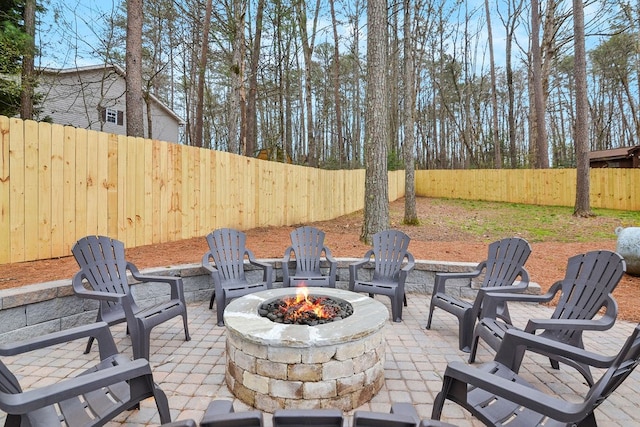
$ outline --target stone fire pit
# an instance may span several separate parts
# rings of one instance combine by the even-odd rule
[[[234,300],[225,308],[224,319],[227,330],[226,339],[226,382],[232,393],[243,402],[265,412],[272,412],[278,409],[337,408],[347,412],[367,402],[378,392],[384,383],[385,346],[383,329],[389,318],[388,309],[381,303],[367,296],[333,288],[310,288],[310,295],[324,295],[345,300],[353,306],[354,312],[350,317],[334,322],[315,326],[278,324],[258,315],[258,307],[265,301],[295,294],[297,288],[282,288],[258,292]]]

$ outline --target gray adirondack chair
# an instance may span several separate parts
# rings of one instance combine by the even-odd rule
[[[31,386],[24,391],[16,377],[3,362],[0,362],[0,409],[7,414],[5,426],[10,427],[41,426],[64,426],[68,427],[81,426],[103,426],[122,412],[139,407],[140,402],[150,397],[155,400],[161,422],[166,423],[171,421],[168,403],[166,395],[154,382],[149,362],[142,358],[133,360],[119,353],[108,326],[104,321],[57,332],[15,343],[0,345],[0,356],[14,356],[26,354],[34,350],[50,348],[79,339],[93,338],[98,340],[100,362],[80,375],[49,384]]]
[[[434,309],[438,307],[456,316],[458,320],[459,330],[459,349],[465,352],[469,352],[475,323],[479,315],[483,300],[487,292],[522,292],[527,289],[529,282],[529,275],[524,266],[531,252],[531,248],[528,242],[521,238],[506,238],[490,244],[488,248],[488,258],[483,261],[471,272],[451,273],[435,273],[434,286],[429,309],[429,314],[426,328],[430,330]],[[458,296],[447,293],[446,282],[452,279],[472,279],[480,276],[484,275],[474,301],[469,301],[462,299]],[[510,322],[510,316],[506,304],[499,307],[498,315]]]
[[[625,262],[619,254],[606,250],[586,252],[569,258],[564,279],[553,284],[545,295],[503,294],[487,294],[481,315],[475,329],[469,360],[471,364],[475,359],[479,339],[482,338],[494,351],[499,348],[507,330],[517,328],[510,323],[500,319],[496,315],[497,306],[513,301],[544,303],[559,297],[556,308],[549,319],[530,319],[523,331],[534,334],[538,331],[540,336],[581,348],[583,348],[583,330],[603,331],[609,329],[614,325],[617,315],[617,303],[611,294],[624,274]],[[582,374],[589,384],[593,385],[593,378],[588,366],[557,354],[549,354],[550,362],[555,369],[559,368],[558,361],[572,366]],[[602,309],[606,309],[598,319],[593,319]]]
[[[353,422],[352,427],[414,427],[418,426],[423,427],[455,427],[454,425],[436,420],[420,420],[417,412],[411,403],[400,402],[398,403],[393,403],[389,413],[359,410],[355,411],[353,415]]]
[[[283,409],[274,411],[272,419],[273,427],[293,427],[304,426],[327,427],[343,427],[344,419],[342,411],[338,409],[328,409]]]
[[[553,427],[566,426],[593,427],[597,426],[594,410],[614,392],[633,371],[640,361],[640,325],[637,325],[616,356],[605,356],[591,352],[551,339],[516,330],[510,330],[505,333],[504,340],[493,362],[489,362],[477,367],[460,362],[450,362],[445,371],[442,389],[436,397],[431,418],[440,419],[445,401],[449,400],[462,406],[487,426],[538,426]],[[597,367],[609,367],[602,377],[592,386],[580,402],[575,399],[567,400],[547,394],[537,389],[517,373],[522,359],[520,354],[526,350],[545,355],[552,353],[573,360],[577,363]]]
[[[407,250],[411,238],[399,230],[384,230],[372,236],[373,248],[367,251],[362,259],[349,265],[349,287],[350,291],[367,293],[372,297],[376,294],[388,296],[391,300],[392,318],[395,322],[401,322],[403,303],[406,307],[405,283],[408,275],[414,267],[415,262],[413,255]],[[363,266],[370,262],[374,262],[374,270],[372,275],[369,279],[359,275]]]
[[[72,248],[73,255],[80,268],[73,278],[72,283],[75,295],[81,298],[92,299],[99,301],[97,321],[104,321],[111,325],[127,321],[127,330],[131,337],[134,358],[149,358],[150,346],[150,336],[152,328],[177,316],[182,316],[185,340],[190,340],[188,328],[187,310],[184,295],[182,278],[177,277],[142,275],[134,264],[126,261],[123,242],[104,236],[87,236],[77,241]],[[127,275],[128,271],[134,280],[140,282],[168,284],[170,291],[166,301],[146,307],[139,307],[132,294]],[[85,353],[90,351],[93,340],[90,337]]]
[[[200,423],[200,427],[263,427],[264,421],[262,412],[256,410],[235,412],[232,400],[217,399],[210,402],[206,410]]]
[[[251,293],[272,288],[273,267],[269,264],[256,260],[253,252],[246,247],[246,236],[243,232],[229,228],[222,228],[209,233],[206,237],[209,249],[202,258],[202,266],[208,270],[214,283],[214,291],[210,300],[210,310],[217,296],[216,308],[217,312],[217,323],[220,327],[224,325],[223,315],[225,307],[233,299]],[[251,264],[260,268],[263,272],[262,281],[254,283],[248,281],[245,272],[245,258]]]
[[[410,403],[393,403],[391,407],[390,413],[386,413],[367,411],[355,411],[353,417],[353,427],[415,427],[419,425],[423,427],[456,427],[450,424],[438,421],[424,420],[420,423],[417,412]],[[231,401],[221,400],[213,400],[209,405],[200,423],[200,427],[262,427],[264,423],[263,414],[257,410],[235,412]],[[273,412],[272,423],[273,427],[300,426],[333,427],[342,427],[344,423],[344,416],[341,410],[335,409],[283,409]]]
[[[311,226],[304,226],[295,229],[290,234],[292,244],[285,249],[284,256],[282,262],[283,286],[311,286],[330,287],[335,288],[337,269],[337,261],[332,257],[330,249],[324,245],[325,232]],[[295,260],[295,273],[291,276],[288,266],[291,259]],[[323,274],[321,266],[324,259],[329,266],[328,272]]]

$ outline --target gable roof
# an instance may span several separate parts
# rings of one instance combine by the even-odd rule
[[[113,71],[124,79],[126,79],[126,72],[119,66],[115,64],[103,64],[101,65],[93,65],[71,68],[58,69],[56,68],[42,68],[38,71],[43,74],[53,75],[68,74],[77,74],[96,71],[111,70]],[[177,121],[180,125],[184,125],[184,120],[170,108],[152,94],[149,94],[149,98],[161,109]]]
[[[622,159],[626,158],[633,157],[636,151],[640,150],[640,145],[635,146],[618,148],[615,149],[591,151],[589,154],[589,160],[597,160],[602,161],[618,159]]]

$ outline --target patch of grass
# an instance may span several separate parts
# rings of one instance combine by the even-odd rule
[[[460,211],[462,215],[451,215],[446,221],[449,227],[458,227],[459,231],[489,238],[507,235],[519,235],[533,242],[547,241],[574,242],[615,239],[615,229],[619,226],[626,227],[640,225],[640,212],[632,211],[619,211],[607,209],[593,209],[595,216],[588,218],[573,217],[573,207],[545,206],[491,202],[459,200],[449,200],[439,199],[438,204],[453,212]]]

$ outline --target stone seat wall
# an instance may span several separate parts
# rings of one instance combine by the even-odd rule
[[[74,294],[70,279],[56,281],[0,290],[0,343],[10,342],[70,328],[75,326],[95,322],[98,306],[97,301],[78,298]],[[179,276],[183,277],[185,298],[188,305],[199,301],[207,305],[214,287],[207,271],[199,264],[185,264],[176,266],[145,269],[140,273],[154,275]],[[414,269],[409,275],[406,285],[407,292],[432,293],[435,272],[457,272],[472,271],[477,263],[459,263],[439,261],[417,260]],[[144,307],[169,298],[169,285],[147,283],[132,285],[132,292],[138,304]],[[465,280],[452,280],[447,285],[454,294],[464,298],[473,298],[475,294],[474,286]],[[348,266],[359,259],[355,258],[339,258],[337,288],[347,289],[349,277]],[[282,287],[282,259],[262,259],[274,265],[274,287]],[[249,281],[260,281],[262,276],[262,270],[247,263],[247,277]],[[539,286],[533,282],[529,287],[531,293],[539,293]],[[364,267],[372,272],[373,265],[369,264]]]

